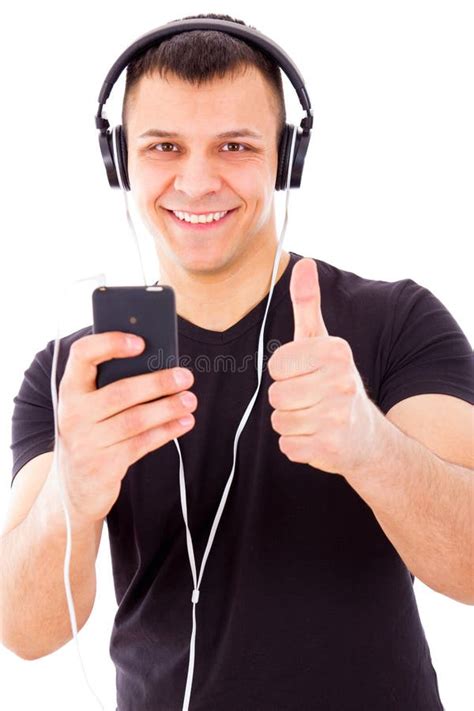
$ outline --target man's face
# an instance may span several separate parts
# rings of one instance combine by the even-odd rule
[[[277,118],[275,101],[270,88],[259,72],[249,67],[244,73],[234,78],[228,76],[196,87],[173,75],[163,80],[158,74],[142,77],[130,99],[127,116],[128,165],[131,189],[143,219],[155,240],[159,256],[190,272],[213,272],[244,258],[246,252],[258,250],[276,241],[273,198],[277,166]],[[197,225],[180,220],[171,210],[193,213],[230,212],[220,221]],[[253,131],[261,137],[246,135],[219,137],[218,134],[241,129]],[[164,136],[162,131],[173,132],[174,136]]]

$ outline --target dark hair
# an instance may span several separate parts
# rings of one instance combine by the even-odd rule
[[[195,30],[173,36],[150,48],[132,61],[127,68],[125,89],[122,110],[122,124],[127,136],[126,115],[127,102],[132,91],[143,75],[151,75],[157,71],[162,78],[169,72],[197,86],[216,77],[235,76],[248,67],[256,67],[267,81],[272,90],[277,108],[277,149],[286,121],[286,115],[282,80],[280,67],[270,56],[236,37],[214,30]],[[184,17],[180,19],[219,19],[235,22],[256,29],[242,21],[226,15],[209,13]]]

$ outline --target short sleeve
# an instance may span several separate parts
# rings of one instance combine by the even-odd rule
[[[428,289],[408,278],[397,283],[400,287],[392,305],[392,313],[386,316],[391,320],[390,339],[384,358],[384,366],[379,389],[378,406],[385,415],[394,404],[410,396],[432,393],[453,395],[474,405],[474,356],[472,348],[466,336],[455,319],[441,301]]]
[[[50,376],[52,359],[49,344],[46,348],[36,354],[26,371],[18,393],[13,400],[14,406],[12,420],[12,439],[10,447],[13,455],[12,483],[19,470],[31,459],[40,454],[54,450],[54,421],[50,385]]]
[[[13,457],[11,486],[18,471],[29,461],[42,453],[54,451],[55,442],[54,421],[54,415],[51,392],[51,372],[55,340],[48,342],[44,349],[37,352],[26,370],[18,393],[13,400],[13,410],[11,426],[11,443],[10,447]],[[91,326],[60,339],[56,378],[57,389],[65,369],[70,347],[73,341],[82,336],[92,332]]]

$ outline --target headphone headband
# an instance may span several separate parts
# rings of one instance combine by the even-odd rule
[[[277,62],[292,84],[297,94],[302,107],[306,111],[311,122],[307,128],[312,128],[312,115],[310,99],[306,91],[304,80],[299,70],[289,56],[274,41],[257,31],[241,24],[224,20],[210,19],[188,19],[186,20],[170,22],[149,32],[142,36],[126,49],[115,62],[109,71],[104,81],[98,97],[99,107],[97,118],[101,118],[102,107],[106,102],[116,81],[122,72],[135,57],[166,38],[185,32],[196,30],[210,30],[221,31],[244,40],[270,55]]]

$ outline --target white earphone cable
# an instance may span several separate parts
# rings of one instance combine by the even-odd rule
[[[105,707],[93,689],[89,682],[80,652],[78,637],[77,623],[70,583],[70,565],[72,541],[71,526],[62,477],[59,471],[58,460],[61,443],[58,424],[58,390],[56,386],[56,378],[61,332],[61,318],[62,310],[68,302],[66,289],[65,298],[60,300],[59,314],[57,321],[57,332],[53,354],[51,376],[50,380],[54,418],[55,442],[52,470],[59,489],[61,501],[65,516],[67,540],[63,574],[68,608],[72,631],[81,667],[86,684],[101,709],[105,711]],[[100,286],[105,285],[105,274],[100,274],[93,277],[75,280],[72,284],[93,280]]]
[[[183,517],[186,528],[186,540],[192,576],[194,585],[191,600],[193,606],[192,611],[192,628],[188,669],[182,711],[188,711],[194,670],[196,630],[196,606],[199,600],[201,583],[205,567],[224,508],[234,476],[237,446],[240,435],[247,421],[258,394],[262,378],[263,350],[263,334],[268,311],[272,295],[287,225],[290,188],[290,176],[297,131],[296,125],[293,130],[288,172],[286,186],[285,217],[274,260],[270,290],[259,336],[258,349],[258,370],[257,387],[250,401],[238,426],[234,440],[233,451],[233,465],[214,519],[206,548],[203,557],[198,581],[196,577],[196,567],[192,539],[188,524],[186,500],[186,492],[182,456],[177,439],[173,439],[179,454],[179,473],[180,495]]]

